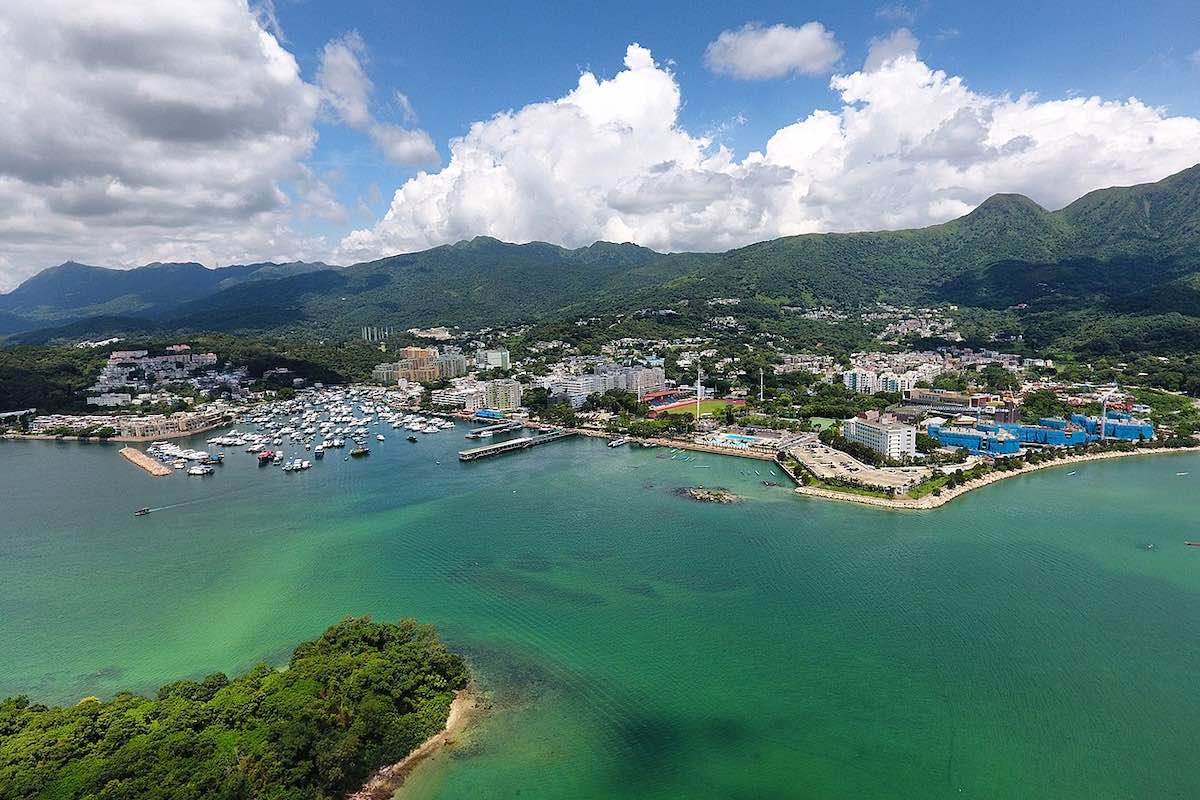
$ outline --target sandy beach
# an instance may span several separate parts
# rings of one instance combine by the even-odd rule
[[[861,504],[890,509],[913,510],[926,510],[939,507],[968,492],[999,481],[1036,471],[1116,458],[1181,453],[1192,453],[1200,451],[1199,446],[1178,448],[1147,448],[1130,451],[1118,451],[1076,455],[1044,463],[1023,466],[1017,470],[991,472],[971,482],[950,489],[942,488],[940,496],[928,495],[915,499],[902,494],[892,499],[803,486],[793,490],[799,495]]]
[[[477,706],[475,694],[468,688],[458,691],[451,704],[445,728],[424,742],[401,761],[378,770],[361,789],[347,796],[346,800],[390,800],[412,770],[417,764],[446,747],[452,746],[467,724]]]

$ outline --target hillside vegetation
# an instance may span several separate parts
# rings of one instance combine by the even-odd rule
[[[597,313],[621,314],[663,308],[680,311],[720,297],[753,301],[737,309],[741,319],[780,325],[781,309],[825,305],[850,308],[876,303],[953,304],[975,308],[1014,311],[1026,341],[1081,353],[1138,350],[1166,345],[1175,353],[1197,341],[1196,317],[1200,304],[1200,164],[1156,183],[1095,191],[1053,213],[1020,195],[996,194],[962,218],[924,229],[785,237],[718,254],[662,254],[630,244],[599,243],[572,250],[537,242],[515,246],[486,237],[333,270],[322,270],[270,280],[238,281],[151,317],[109,305],[106,317],[15,337],[19,341],[35,342],[132,330],[167,332],[214,330],[241,332],[288,331],[295,335],[350,337],[363,325],[454,325],[480,327],[522,322],[567,321]],[[1146,334],[1146,342],[1120,334],[1121,330]]]
[[[153,699],[126,692],[106,701],[90,697],[71,707],[45,707],[20,696],[0,702],[0,800],[156,798],[164,800],[275,800],[339,798],[362,785],[374,769],[397,762],[445,725],[455,690],[467,684],[467,670],[461,658],[445,649],[432,628],[408,620],[392,625],[361,618],[347,620],[328,629],[319,639],[298,645],[284,671],[262,664],[236,679],[217,672],[200,681],[184,680],[161,687]]]

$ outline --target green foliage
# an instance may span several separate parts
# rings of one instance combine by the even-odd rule
[[[1040,389],[1026,393],[1022,400],[1021,411],[1021,418],[1023,422],[1035,425],[1040,418],[1066,418],[1072,409],[1067,404],[1059,399],[1054,390]]]
[[[373,770],[399,760],[444,726],[455,690],[465,685],[468,676],[464,661],[444,648],[433,629],[408,620],[395,624],[375,623],[365,618],[350,618],[296,648],[285,671],[261,665],[235,680],[218,673],[199,681],[185,680],[163,686],[152,699],[124,692],[105,702],[91,697],[72,707],[46,707],[21,696],[0,701],[0,799],[134,798],[250,800],[335,799],[362,785]]]

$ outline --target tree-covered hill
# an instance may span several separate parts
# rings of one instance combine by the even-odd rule
[[[877,303],[943,304],[1018,311],[1027,340],[1074,348],[1089,339],[1071,324],[1104,322],[1091,328],[1105,335],[1114,318],[1131,318],[1130,330],[1156,331],[1155,341],[1170,340],[1169,331],[1189,332],[1197,305],[1195,276],[1200,273],[1200,164],[1156,183],[1094,191],[1059,211],[1049,211],[1021,195],[997,194],[960,219],[922,229],[783,237],[722,253],[662,254],[630,244],[599,243],[572,250],[544,243],[508,244],[486,237],[346,267],[272,279],[238,281],[165,311],[132,315],[151,322],[133,328],[168,333],[208,330],[238,332],[287,332],[294,336],[351,337],[363,325],[419,326],[441,324],[475,328],[521,322],[568,320],[600,312],[623,313],[649,309],[695,308],[718,298],[741,298],[740,316],[766,323],[781,318],[780,308],[824,306],[853,307]],[[120,332],[120,321],[110,314],[107,319],[12,337],[27,342]]]
[[[90,697],[71,707],[46,707],[21,696],[0,701],[0,800],[146,799],[178,800],[314,800],[338,798],[361,786],[375,769],[397,762],[444,727],[455,692],[469,679],[463,660],[444,648],[433,629],[408,620],[392,625],[363,618],[346,620],[330,628],[319,639],[298,645],[284,671],[263,664],[233,680],[218,672],[199,681],[184,680],[161,687],[153,699],[126,692],[106,701]]]
[[[214,293],[223,288],[248,281],[272,280],[329,268],[325,264],[300,262],[285,264],[262,263],[210,269],[198,263],[155,263],[128,270],[114,269],[67,262],[38,273],[7,294],[0,294],[0,313],[9,316],[9,320],[0,319],[0,324],[12,330],[21,330],[98,316],[153,314]]]

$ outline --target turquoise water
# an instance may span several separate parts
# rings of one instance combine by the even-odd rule
[[[454,451],[471,445],[459,431],[426,436],[414,445],[393,436],[360,462],[331,455],[308,472],[287,475],[236,452],[210,478],[149,478],[106,445],[0,441],[0,696],[20,692],[57,703],[125,688],[148,691],[169,680],[284,660],[292,647],[346,614],[433,621],[471,661],[490,707],[460,747],[418,769],[405,793],[417,797],[987,797],[1192,797],[1200,780],[1194,737],[1199,723],[1200,551],[1181,544],[1200,535],[1195,513],[1200,456],[1164,455],[1051,470],[986,487],[933,512],[900,513],[796,497],[784,488],[766,487],[771,465],[705,454],[672,462],[664,449],[607,448],[601,440],[567,440],[491,460],[460,465]],[[733,507],[701,504],[671,494],[679,486],[726,486],[747,498]],[[131,514],[142,505],[166,508],[141,519]]]

